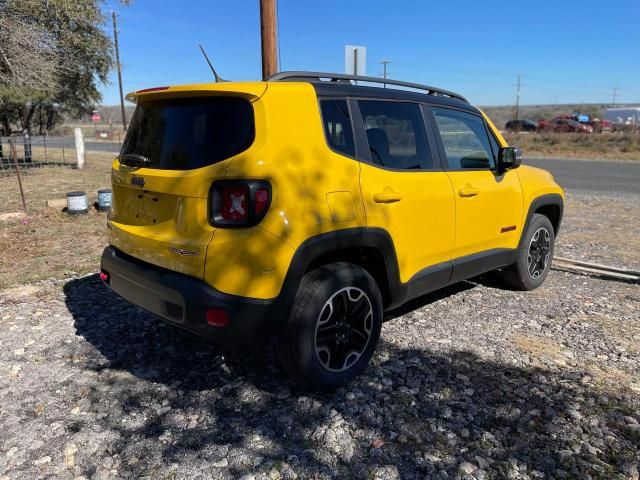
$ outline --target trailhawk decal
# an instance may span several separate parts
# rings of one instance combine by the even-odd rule
[[[199,254],[199,252],[197,251],[182,249],[174,247],[168,247],[169,250],[173,253],[183,256],[195,256]]]

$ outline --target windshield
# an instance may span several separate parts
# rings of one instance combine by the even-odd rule
[[[137,106],[121,151],[120,160],[124,164],[171,170],[189,170],[211,165],[234,156],[245,150],[252,144],[255,135],[253,110],[250,102],[244,99],[235,97],[199,97],[183,99],[170,99],[142,102]]]

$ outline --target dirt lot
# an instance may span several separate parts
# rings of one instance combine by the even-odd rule
[[[514,478],[560,478],[637,479],[640,457],[640,287],[553,270],[544,286],[528,294],[508,290],[491,274],[422,298],[388,317],[379,351],[364,375],[332,396],[302,390],[287,380],[270,360],[269,350],[231,355],[166,325],[116,297],[100,283],[95,273],[104,235],[104,215],[94,213],[76,218],[42,207],[44,199],[75,189],[93,191],[109,182],[107,159],[81,172],[53,168],[31,173],[25,180],[32,210],[26,221],[13,219],[0,223],[0,269],[5,290],[0,290],[0,455],[0,479],[65,478],[351,478]],[[570,191],[557,254],[635,268],[640,267],[638,195],[591,195]],[[0,213],[16,211],[19,205],[9,179],[0,179]]]
[[[89,214],[76,217],[63,213],[58,209],[46,208],[47,199],[64,198],[67,192],[77,190],[87,191],[89,203],[96,201],[97,190],[110,186],[109,168],[114,155],[106,153],[88,152],[86,167],[82,170],[59,167],[52,167],[24,170],[22,178],[29,214],[25,217],[19,216],[22,209],[18,185],[15,176],[0,177],[0,282],[0,288],[44,278],[66,276],[94,272],[102,249],[106,241],[106,214],[91,209]]]

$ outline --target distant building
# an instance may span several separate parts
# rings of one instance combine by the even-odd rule
[[[622,107],[618,108],[610,108],[606,110],[603,118],[617,124],[636,125],[640,125],[640,107]]]

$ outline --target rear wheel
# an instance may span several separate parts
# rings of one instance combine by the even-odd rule
[[[554,251],[554,232],[552,224],[546,216],[539,214],[534,214],[521,242],[521,246],[518,252],[516,262],[503,272],[505,281],[518,290],[532,290],[540,286],[544,281],[550,269]]]
[[[280,342],[276,346],[277,357],[284,369],[294,378],[320,390],[333,390],[347,383],[364,370],[371,358],[378,342],[382,323],[382,299],[376,282],[364,269],[348,263],[334,263],[310,272],[303,278]]]

